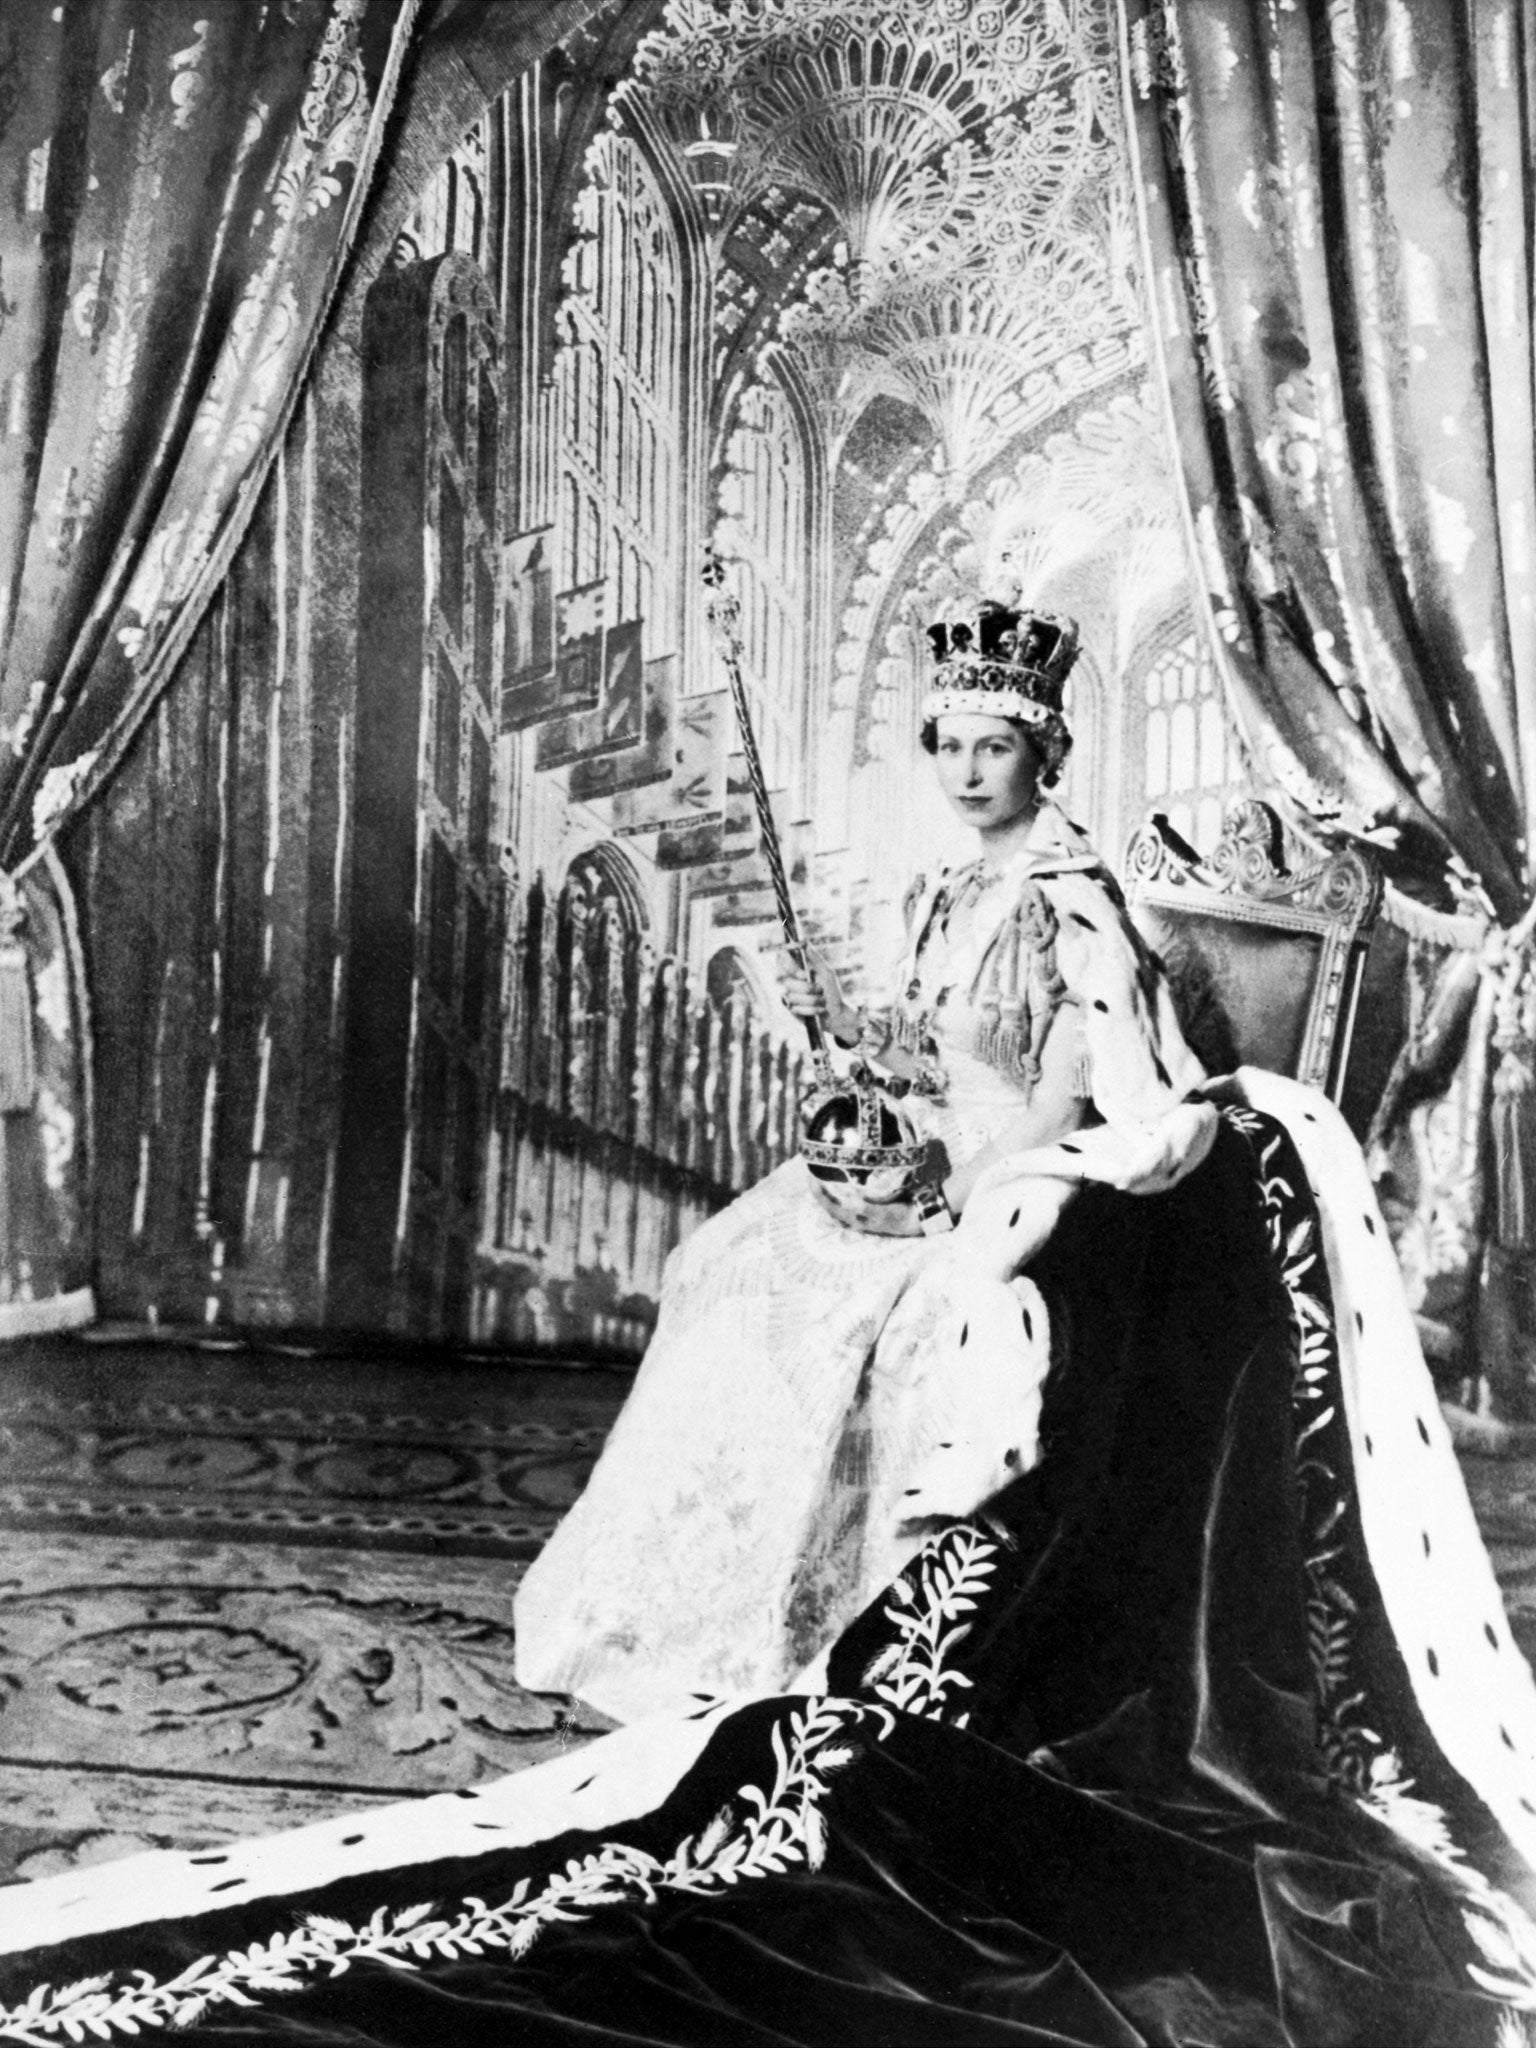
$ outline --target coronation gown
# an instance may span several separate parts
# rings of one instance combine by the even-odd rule
[[[920,892],[900,999],[902,1030],[942,1043],[954,1145],[999,1126],[979,1099],[1015,1069],[1029,1085],[1008,1176],[980,1183],[951,1239],[864,1241],[820,1214],[790,1167],[678,1254],[684,1305],[632,1407],[672,1416],[677,1434],[642,1477],[678,1556],[649,1552],[661,1623],[648,1622],[637,1571],[579,1522],[565,1554],[621,1573],[564,1641],[604,1690],[740,1685],[733,1695],[654,1714],[514,1777],[194,1854],[161,1852],[0,1891],[0,2041],[40,2044],[145,2037],[340,2048],[948,2048],[1531,2048],[1536,2035],[1536,1689],[1500,1606],[1358,1146],[1323,1096],[1255,1069],[1202,1081],[1093,857],[1048,819],[1023,871],[1007,879],[963,946],[931,935],[965,878]],[[752,1597],[726,1611],[747,1642],[739,1663],[715,1614],[688,1631],[685,1600],[708,1603],[740,1527]],[[616,1496],[631,1542],[648,1541],[643,1510]],[[633,1658],[610,1624],[629,1613],[639,1625]]]
[[[518,1679],[532,1690],[574,1693],[621,1721],[714,1694],[781,1685],[809,1663],[913,1555],[925,1520],[969,1510],[1034,1460],[1040,1393],[1050,1353],[1049,1312],[1018,1266],[1042,1228],[1040,1189],[1022,1208],[1011,1190],[1002,1216],[982,1198],[962,1229],[943,1240],[865,1235],[836,1220],[814,1195],[804,1163],[792,1160],[693,1233],[669,1260],[656,1329],[632,1391],[585,1491],[529,1571],[517,1598]],[[1092,1118],[1125,1137],[1158,1127],[1204,1074],[1181,1040],[1166,997],[1116,906],[1100,860],[1055,805],[1042,804],[1024,849],[985,881],[979,864],[919,880],[908,896],[908,940],[888,1018],[898,1044],[938,1060],[943,1092],[907,1098],[919,1126],[958,1167],[1005,1130],[1014,1152],[1070,1136]]]

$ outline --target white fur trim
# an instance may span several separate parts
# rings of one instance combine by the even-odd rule
[[[744,1702],[734,1699],[695,1720],[669,1716],[638,1722],[572,1752],[479,1787],[339,1815],[307,1826],[199,1852],[154,1851],[8,1888],[0,1928],[0,1954],[16,1952],[166,1919],[183,1918],[304,1891],[348,1876],[534,1844],[568,1830],[597,1831],[637,1818],[660,1804],[702,1751],[724,1713]]]
[[[1446,1759],[1488,1807],[1521,1854],[1536,1869],[1536,1681],[1514,1641],[1405,1297],[1395,1255],[1358,1146],[1338,1111],[1321,1093],[1261,1069],[1244,1067],[1233,1077],[1244,1101],[1282,1122],[1297,1148],[1317,1200],[1333,1297],[1343,1390],[1361,1520],[1370,1561],[1421,1712]]]

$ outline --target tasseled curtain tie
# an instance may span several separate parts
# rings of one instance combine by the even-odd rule
[[[1493,1240],[1501,1248],[1520,1251],[1536,1250],[1536,901],[1513,926],[1498,926],[1487,896],[1460,863],[1452,863],[1452,877],[1464,907],[1456,915],[1437,912],[1387,886],[1385,916],[1410,936],[1451,951],[1476,954],[1479,975],[1492,989],[1491,1046],[1496,1056],[1488,1117],[1493,1151]]]
[[[17,883],[12,876],[0,873],[0,1113],[32,1110],[37,1092],[31,992],[25,941],[26,910]]]
[[[1536,953],[1531,942],[1536,928],[1535,903],[1516,925],[1505,930],[1491,929],[1482,947],[1480,970],[1494,981],[1492,1045],[1498,1059],[1493,1078],[1490,1124],[1494,1155],[1496,1203],[1495,1238],[1502,1248],[1525,1251],[1536,1249]]]

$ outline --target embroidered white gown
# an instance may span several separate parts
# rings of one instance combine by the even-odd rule
[[[667,1267],[657,1328],[629,1398],[584,1493],[527,1574],[516,1605],[519,1681],[532,1690],[570,1692],[623,1721],[715,1696],[783,1686],[816,1657],[921,1546],[924,1518],[965,1514],[1031,1463],[1050,1338],[1043,1299],[1018,1266],[1043,1239],[1071,1189],[1062,1177],[977,1188],[955,1233],[934,1239],[861,1235],[827,1213],[799,1160],[788,1162],[679,1245]],[[1177,1107],[1204,1074],[1178,1034],[1170,1003],[1107,888],[1098,858],[1057,809],[1043,805],[1026,848],[979,897],[959,939],[951,943],[942,916],[970,870],[916,888],[893,1020],[904,1038],[927,1038],[947,1077],[942,1099],[913,1104],[957,1165],[997,1138],[1047,1173],[1161,1188],[1202,1157],[1215,1112]]]

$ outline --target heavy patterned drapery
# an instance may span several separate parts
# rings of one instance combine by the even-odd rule
[[[64,997],[55,984],[74,956],[62,868],[31,849],[100,787],[170,674],[237,543],[282,433],[351,246],[419,0],[63,0],[9,0],[0,13],[0,732],[0,863],[24,879],[0,899],[0,1337],[89,1315],[83,1205],[86,1090],[79,972]]]
[[[1536,30],[1523,0],[1121,0],[1126,94],[1152,316],[1211,630],[1259,768],[1305,815],[1375,840],[1400,891],[1428,991],[1375,1148],[1384,1173],[1416,1114],[1418,1152],[1436,1155],[1423,1126],[1441,1099],[1440,1170],[1400,1190],[1405,1239],[1434,1238],[1428,1281],[1455,1279],[1444,1353],[1459,1371],[1477,1368],[1468,1339],[1480,1272],[1491,1369],[1513,1406],[1527,1400],[1536,1350],[1525,1272],[1536,1237],[1536,1111],[1528,918],[1536,840],[1536,377],[1532,328]],[[1472,1129],[1444,1130],[1464,1110]]]

